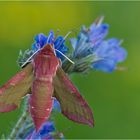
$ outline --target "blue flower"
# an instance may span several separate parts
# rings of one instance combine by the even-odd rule
[[[41,48],[46,44],[48,43],[49,44],[53,44],[54,36],[53,30],[52,32],[51,30],[48,37],[46,36],[42,33],[39,34],[34,37],[35,42],[32,46],[32,50],[36,51],[37,50]]]
[[[34,37],[35,42],[32,46],[32,50],[35,51],[36,51],[41,48],[46,44],[53,44],[55,49],[56,49],[64,54],[68,52],[68,49],[66,45],[65,44],[65,39],[61,36],[59,36],[55,39],[53,31],[50,31],[49,35],[47,36],[46,36],[42,33],[41,33]],[[56,53],[57,57],[62,59],[63,61],[63,56],[58,52],[56,50]]]
[[[103,24],[99,21],[104,19],[101,18],[103,17],[101,17],[98,22],[93,23],[87,30],[85,26],[82,27],[81,32],[86,35],[88,39],[86,40],[89,42],[93,42],[91,43],[95,46],[100,44],[102,40],[106,37],[108,33],[109,25],[107,24]]]
[[[53,122],[49,121],[45,123],[44,123],[38,132],[34,131],[36,130],[31,130],[31,131],[26,138],[26,139],[30,140],[35,139],[45,139],[43,140],[47,139],[45,140],[52,139],[53,139],[52,131],[53,132],[57,131],[56,130],[56,129]]]
[[[91,52],[92,50],[92,43],[91,42],[87,42],[88,38],[86,35],[81,32],[78,36],[78,39],[74,38],[71,38],[70,41],[74,50],[73,54],[73,58],[79,58],[79,59],[83,57],[85,57],[93,52]]]
[[[127,53],[125,49],[120,46],[120,40],[118,40],[114,38],[110,39],[109,39],[102,42],[94,51],[99,58],[100,58],[102,59],[94,63],[93,64],[93,68],[98,69],[96,70],[101,70],[105,72],[113,72],[111,71],[115,70],[117,63],[122,62],[124,61],[127,55]]]
[[[109,25],[107,24],[102,24],[98,25],[96,24],[92,24],[90,27],[88,34],[89,32],[88,37],[89,35],[89,41],[91,41],[94,45],[95,46],[101,43],[102,40],[107,36],[108,32]]]
[[[64,54],[66,54],[68,52],[68,48],[65,44],[65,41],[63,37],[62,36],[58,36],[55,41],[54,44],[55,49],[56,49],[63,53]],[[60,53],[56,51],[57,58],[58,57],[60,58],[63,59],[63,57]]]
[[[41,127],[39,134],[38,132],[38,136],[41,136],[41,138],[45,137],[49,137],[48,136],[50,132],[54,132],[56,130],[53,122],[45,122],[47,123],[43,124],[42,129]],[[37,136],[37,135],[36,134],[36,136]]]
[[[43,34],[41,32],[37,37],[36,35],[34,39],[36,42],[32,45],[32,49],[36,51],[37,50],[39,49],[46,44],[47,37]]]
[[[72,38],[70,41],[72,46],[74,49],[73,55],[73,59],[79,59],[79,63],[84,65],[86,67],[91,67],[96,70],[99,70],[105,72],[112,72],[116,67],[119,62],[123,62],[125,59],[127,55],[127,53],[125,49],[120,46],[121,45],[121,41],[115,38],[107,39],[106,41],[105,37],[107,36],[108,32],[109,25],[108,24],[104,24],[101,22],[102,18],[98,19],[98,22],[93,23],[87,30],[85,26],[83,26],[79,34],[77,40],[76,38]],[[84,62],[80,62],[80,60],[86,60],[84,61],[90,60],[90,66],[89,63],[85,63],[89,65],[87,65],[86,66]],[[90,56],[90,59],[85,59],[83,58],[88,58],[86,57]]]
[[[60,132],[56,130],[55,126],[53,121],[48,121],[44,123],[38,132],[36,132],[32,127],[26,136],[25,137],[26,140],[32,140],[36,139],[41,140],[50,140],[59,139],[64,140],[64,136],[63,133]]]

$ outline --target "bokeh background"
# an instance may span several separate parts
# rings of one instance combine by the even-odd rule
[[[123,45],[128,50],[128,59],[121,65],[127,67],[127,71],[117,71],[109,74],[93,71],[86,76],[80,75],[72,75],[72,79],[91,106],[94,112],[95,124],[94,129],[87,126],[74,123],[65,118],[64,116],[60,115],[56,118],[56,124],[58,129],[63,132],[66,138],[91,138],[89,139],[98,138],[140,138],[140,13],[140,2],[0,2],[0,86],[19,70],[19,68],[16,63],[18,55],[20,49],[24,50],[30,48],[33,41],[33,37],[40,32],[47,34],[52,28],[55,32],[58,28],[61,35],[65,35],[68,31],[73,30],[78,31],[84,23],[87,27],[93,22],[95,18],[101,15],[105,15],[105,22],[110,25],[109,33],[108,37],[117,37],[124,40]],[[0,135],[7,134],[15,123],[21,113],[21,109],[5,114],[0,113]],[[75,37],[75,34],[70,35]]]

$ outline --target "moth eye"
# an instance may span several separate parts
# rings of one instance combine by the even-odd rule
[[[32,106],[31,108],[36,108]]]

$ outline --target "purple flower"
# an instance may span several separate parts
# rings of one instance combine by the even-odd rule
[[[88,30],[84,25],[82,28],[79,34],[77,40],[76,38],[72,38],[70,41],[72,46],[74,49],[73,55],[73,59],[79,59],[78,64],[82,64],[80,65],[79,66],[80,69],[83,65],[85,67],[84,70],[87,70],[86,66],[87,67],[91,67],[96,70],[99,70],[105,72],[112,72],[116,67],[119,62],[123,62],[125,59],[127,55],[127,53],[125,49],[120,46],[121,45],[121,41],[115,38],[107,39],[106,41],[105,37],[107,36],[108,32],[109,25],[107,24],[103,24],[102,22],[103,18],[101,17],[92,24]],[[88,62],[83,62],[85,61],[90,61]]]
[[[104,24],[101,23],[103,19],[103,17],[100,17],[100,19],[98,19],[98,22],[94,22],[89,28],[90,29],[86,29],[85,25],[84,27],[83,25],[81,32],[85,34],[88,38],[88,40],[86,41],[93,42],[91,43],[95,46],[99,45],[102,41],[107,35],[108,33],[109,25],[104,23]]]

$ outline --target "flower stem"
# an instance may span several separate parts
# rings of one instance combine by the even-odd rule
[[[9,139],[15,139],[17,135],[19,130],[23,125],[23,124],[28,116],[28,112],[27,111],[23,111],[22,116],[21,114],[20,118],[13,129],[10,135],[9,134]]]
[[[27,128],[27,125],[32,124],[31,118],[27,109],[27,105],[28,99],[29,98],[27,95],[24,101],[24,106],[23,111],[19,118],[19,119],[16,124],[14,128],[13,128],[11,133],[10,134],[8,139],[11,139],[9,140],[13,139],[17,139],[18,138],[19,139],[23,133],[24,133]]]

